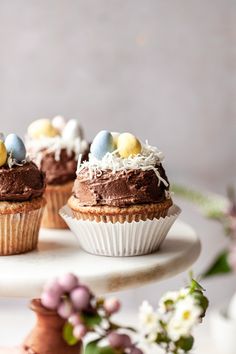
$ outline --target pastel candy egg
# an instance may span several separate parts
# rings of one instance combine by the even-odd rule
[[[95,137],[91,145],[91,149],[90,150],[92,155],[99,160],[100,160],[104,157],[107,152],[111,152],[115,150],[115,146],[113,138],[111,133],[105,130],[101,131],[95,136]]]
[[[66,121],[64,117],[62,116],[58,116],[60,115],[56,116],[52,119],[52,123],[53,127],[57,129],[58,131],[62,132],[66,125]]]
[[[15,134],[11,134],[7,136],[5,140],[5,144],[8,154],[11,154],[12,158],[19,162],[25,160],[26,154],[26,149],[22,139]]]
[[[5,141],[5,137],[4,134],[0,132],[0,140],[4,142]]]
[[[83,133],[82,129],[80,125],[76,119],[72,119],[68,121],[65,127],[62,132],[62,138],[67,141],[73,140],[79,137],[81,138],[83,137]]]
[[[49,119],[39,119],[30,124],[30,125],[28,128],[28,134],[31,138],[36,139],[44,137],[54,137],[58,135],[60,135],[59,130],[54,127]]]
[[[118,141],[118,139],[120,135],[120,133],[116,132],[111,132],[115,146],[117,147]]]
[[[7,151],[4,143],[1,139],[0,141],[0,167],[4,165],[6,163],[7,159]]]
[[[130,133],[123,133],[119,135],[117,147],[119,153],[122,158],[128,158],[129,156],[133,156],[138,154],[141,152],[142,148],[140,141],[132,134]]]

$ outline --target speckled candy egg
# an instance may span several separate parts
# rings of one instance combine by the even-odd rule
[[[54,127],[49,119],[39,119],[30,124],[30,125],[28,128],[28,134],[31,138],[36,139],[43,137],[54,137],[61,134],[60,133],[55,127]]]
[[[95,136],[95,137],[92,143],[91,148],[90,150],[92,155],[99,160],[100,160],[104,157],[107,152],[111,152],[115,150],[115,146],[113,138],[111,133],[105,130],[101,131]]]
[[[26,154],[26,149],[22,139],[15,134],[11,134],[7,136],[5,140],[5,144],[8,154],[11,154],[12,158],[19,162],[25,160]]]
[[[122,133],[118,138],[117,148],[119,153],[122,158],[128,158],[129,156],[133,156],[138,154],[141,152],[142,148],[140,141],[132,134],[130,133]]]
[[[83,137],[83,133],[82,129],[80,125],[76,119],[72,119],[68,121],[65,127],[62,132],[62,138],[67,141],[73,140],[78,137],[82,138]]]
[[[7,151],[4,143],[1,139],[0,141],[0,167],[4,165],[6,163],[7,159]]]
[[[4,134],[0,132],[0,140],[4,142],[5,141],[5,137]]]

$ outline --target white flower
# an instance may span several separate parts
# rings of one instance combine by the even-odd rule
[[[171,340],[175,341],[179,340],[181,336],[185,336],[189,335],[192,329],[195,324],[199,323],[200,318],[202,310],[195,302],[194,298],[192,296],[188,295],[185,299],[178,301],[176,305],[176,309],[174,313],[167,326],[167,331],[168,335]]]
[[[190,292],[190,288],[181,288],[179,292],[179,298],[184,298],[188,296]]]
[[[152,344],[153,342],[154,344],[157,338],[157,330],[154,330],[148,334],[146,339],[147,343]]]
[[[160,299],[158,311],[163,314],[170,310],[172,310],[174,306],[173,306],[178,299],[179,297],[179,292],[175,291],[169,291]]]
[[[155,338],[151,341],[155,341],[156,335],[160,327],[158,314],[154,311],[153,307],[146,301],[144,301],[141,306],[140,308],[139,315],[140,324],[142,332],[146,334],[150,335],[150,338]]]

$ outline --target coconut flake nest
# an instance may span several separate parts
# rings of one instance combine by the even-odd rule
[[[87,168],[89,172],[90,180],[95,176],[99,177],[102,173],[102,171],[110,170],[114,173],[121,171],[125,171],[137,169],[140,169],[144,171],[149,170],[153,170],[158,178],[159,184],[162,182],[167,188],[169,184],[164,178],[162,178],[159,172],[158,167],[164,159],[163,153],[156,148],[150,145],[146,142],[145,144],[142,144],[142,149],[141,153],[134,156],[130,156],[127,158],[121,158],[119,155],[118,150],[113,151],[112,153],[108,152],[105,155],[101,160],[96,159],[90,152],[89,157],[89,161],[85,161],[81,163],[82,154],[79,158],[78,163],[77,176],[85,168]]]

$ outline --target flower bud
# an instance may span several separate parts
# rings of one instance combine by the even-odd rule
[[[86,335],[87,331],[86,327],[84,325],[80,324],[76,326],[75,326],[73,330],[73,334],[76,339],[80,340]]]
[[[132,347],[134,348],[131,348],[130,353],[131,354],[143,354],[143,351],[136,347]]]
[[[72,274],[70,273],[68,273],[59,278],[59,281],[58,279],[59,284],[65,292],[69,292],[73,290],[74,288],[78,286],[78,278]]]
[[[109,298],[105,300],[104,304],[104,308],[107,313],[108,314],[110,315],[115,313],[119,311],[121,306],[121,305],[118,299],[114,298]]]
[[[59,306],[57,311],[59,316],[65,319],[68,319],[72,314],[74,310],[71,302],[67,300],[64,300]]]
[[[56,310],[59,305],[60,301],[60,298],[58,296],[54,296],[53,294],[46,292],[42,294],[41,299],[42,305],[46,308],[52,310]]]
[[[89,291],[86,287],[77,287],[71,292],[70,296],[73,304],[76,309],[82,311],[87,309],[90,303],[91,295]]]
[[[80,316],[81,315],[74,313],[76,314],[72,314],[69,318],[68,322],[74,327],[80,324],[83,324],[83,322]]]
[[[111,347],[115,349],[124,349],[128,348],[132,346],[131,340],[129,336],[125,334],[120,334],[115,332],[111,332],[108,337],[108,341]]]

